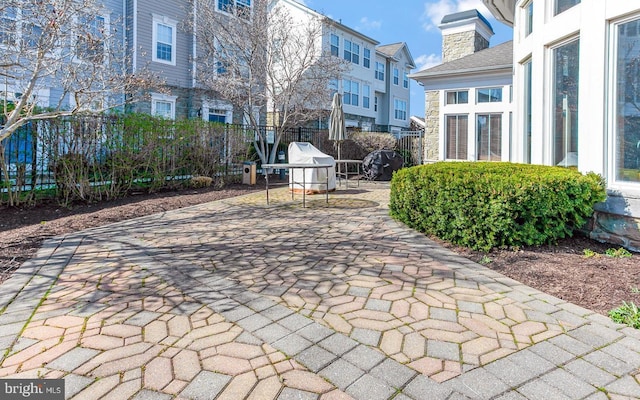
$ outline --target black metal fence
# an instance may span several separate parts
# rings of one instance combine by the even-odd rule
[[[90,115],[31,122],[0,143],[0,204],[15,205],[44,198],[56,198],[63,203],[78,200],[93,201],[120,197],[132,189],[156,190],[182,184],[195,176],[208,176],[217,184],[239,180],[242,174],[242,161],[258,159],[252,144],[258,133],[273,139],[277,133],[273,127],[260,127],[260,132],[241,125],[219,124],[196,120],[170,121],[139,114],[119,115]],[[373,149],[393,147],[406,158],[405,165],[420,164],[422,151],[413,144],[406,148],[407,138],[377,133],[359,133],[367,136],[367,141],[355,138],[342,143],[342,158],[361,159]],[[289,143],[294,141],[309,142],[325,153],[337,156],[335,143],[328,140],[328,131],[301,127],[281,132],[279,149],[285,151]]]

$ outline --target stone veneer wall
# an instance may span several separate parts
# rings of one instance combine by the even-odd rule
[[[476,31],[465,31],[467,32],[462,32],[443,36],[443,62],[447,62],[455,60],[478,51],[485,49],[489,47],[489,41]]]
[[[425,94],[425,119],[424,162],[426,163],[438,161],[439,157],[439,111],[440,107],[439,100],[439,91],[427,91]]]
[[[640,252],[640,218],[633,217],[596,211],[588,227],[586,227],[590,237],[596,240],[619,245],[631,250]]]

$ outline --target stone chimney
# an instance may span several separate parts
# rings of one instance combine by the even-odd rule
[[[489,48],[489,40],[494,34],[493,30],[490,24],[476,9],[447,15],[443,18],[439,27],[442,32],[442,62],[449,62],[484,49]]]

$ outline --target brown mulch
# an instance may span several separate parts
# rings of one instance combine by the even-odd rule
[[[605,256],[604,251],[617,246],[599,243],[581,236],[560,241],[557,245],[526,248],[515,250],[496,250],[486,254],[442,243],[446,247],[505,275],[542,291],[605,315],[611,309],[618,306],[624,301],[640,301],[640,295],[631,293],[632,288],[640,287],[640,254],[635,253],[631,258],[617,258]],[[261,190],[264,186],[229,185],[223,189],[192,189],[158,193],[133,195],[123,199],[92,204],[78,204],[69,209],[51,202],[30,208],[18,208],[0,207],[0,282],[6,280],[16,268],[34,255],[45,239],[55,236],[123,220],[244,194],[250,191]],[[585,258],[584,249],[591,250],[601,255]]]

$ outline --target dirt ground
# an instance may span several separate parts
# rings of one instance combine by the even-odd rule
[[[487,254],[460,248],[443,243],[446,247],[505,275],[545,292],[603,314],[627,301],[640,302],[640,295],[632,293],[630,289],[640,287],[640,254],[635,254],[630,258],[616,258],[603,255],[605,251],[616,246],[601,243],[582,237],[561,240],[556,246],[547,246],[509,250],[497,250]],[[16,208],[0,207],[0,283],[8,278],[16,268],[33,256],[44,240],[50,237],[136,217],[244,194],[249,191],[262,190],[263,186],[231,185],[223,189],[191,189],[178,191],[135,195],[119,200],[94,204],[78,204],[71,208],[65,208],[51,202],[31,208]],[[591,257],[584,257],[585,248],[599,254]]]

